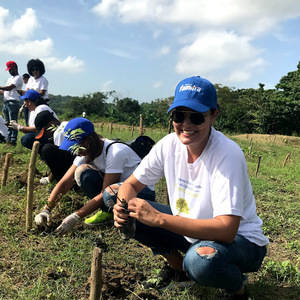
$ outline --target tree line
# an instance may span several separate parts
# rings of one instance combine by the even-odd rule
[[[215,85],[217,90],[220,114],[216,122],[215,127],[219,130],[230,133],[260,133],[271,134],[300,135],[300,61],[297,66],[297,70],[293,71],[282,77],[274,89],[264,89],[264,84],[260,83],[257,89],[252,88],[244,89],[237,89],[217,84]],[[131,125],[139,125],[139,115],[143,114],[143,125],[149,127],[167,127],[169,122],[169,117],[166,112],[174,97],[153,100],[151,103],[140,103],[138,100],[130,98],[120,98],[114,90],[109,92],[97,92],[79,97],[55,95],[50,95],[50,106],[65,120],[80,116],[82,112],[86,112],[88,118],[93,121],[106,121]]]

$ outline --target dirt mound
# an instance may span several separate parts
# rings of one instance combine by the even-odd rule
[[[263,143],[271,143],[281,145],[288,145],[299,146],[300,148],[300,137],[291,136],[279,135],[273,134],[275,135],[267,134],[242,134],[240,135],[236,135],[232,136],[232,137],[245,140],[249,140],[250,141],[251,139],[256,142]]]

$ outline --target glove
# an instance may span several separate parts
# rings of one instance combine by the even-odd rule
[[[45,227],[45,228],[49,226],[51,222],[51,215],[49,210],[45,209],[44,209],[37,215],[36,215],[34,220],[37,226],[40,227]]]
[[[60,234],[64,234],[68,232],[77,224],[81,222],[81,219],[79,215],[75,212],[65,218],[62,222],[60,226],[55,230],[55,233]]]
[[[16,130],[21,130],[25,127],[19,124],[14,120],[11,120],[8,126],[10,128]]]

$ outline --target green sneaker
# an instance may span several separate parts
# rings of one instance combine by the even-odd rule
[[[113,219],[113,213],[107,212],[100,210],[92,216],[88,218],[86,218],[84,222],[85,224],[90,226],[94,226],[99,224]]]

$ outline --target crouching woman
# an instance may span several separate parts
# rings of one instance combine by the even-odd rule
[[[220,132],[214,129],[213,125],[218,115],[216,90],[211,82],[195,75],[182,81],[177,86],[174,100],[168,111],[171,115],[175,132],[168,135],[158,142],[133,173],[121,186],[118,193],[118,199],[125,199],[128,203],[129,217],[136,219],[136,230],[134,238],[152,249],[154,254],[162,254],[168,263],[162,271],[160,280],[162,285],[167,284],[172,280],[189,278],[202,285],[224,289],[236,297],[246,297],[245,285],[247,277],[244,273],[258,271],[266,252],[267,239],[262,232],[262,220],[257,216],[255,201],[248,176],[245,158],[239,146]],[[135,195],[147,185],[153,185],[165,175],[170,206],[143,200]],[[126,227],[128,215],[119,200],[114,207],[114,223],[117,228]]]

